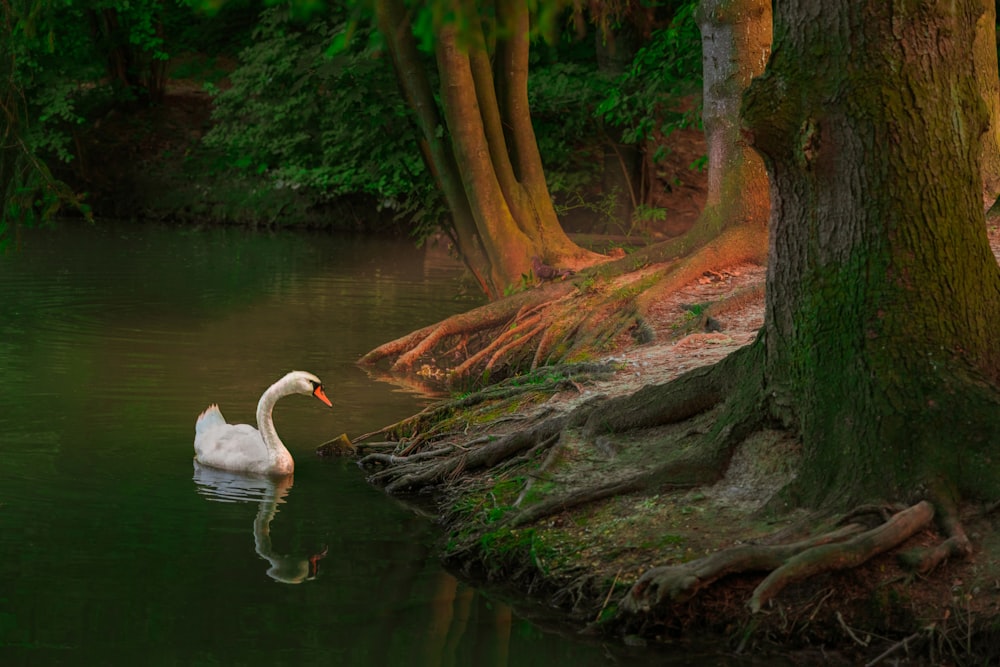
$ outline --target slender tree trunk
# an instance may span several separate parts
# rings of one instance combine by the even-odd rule
[[[602,185],[602,193],[612,201],[611,218],[626,225],[632,218],[637,202],[641,196],[641,154],[637,145],[622,143],[623,129],[616,126],[604,125]],[[609,26],[597,32],[595,38],[598,69],[604,76],[615,77],[623,73],[633,60],[638,48],[638,35],[634,25],[627,24],[620,27]]]
[[[973,69],[972,45],[982,3],[977,0],[931,3],[801,1],[776,4],[774,52],[766,75],[754,81],[745,100],[744,115],[752,142],[764,157],[771,180],[770,256],[766,289],[765,341],[768,394],[775,412],[801,431],[805,458],[797,486],[803,502],[845,504],[863,498],[905,498],[918,489],[940,485],[960,492],[995,498],[1000,488],[994,456],[998,434],[1000,355],[995,323],[1000,322],[1000,272],[986,240],[981,196],[980,145],[987,118]]]
[[[107,73],[113,84],[128,92],[133,99],[128,103],[144,107],[162,102],[165,92],[166,61],[154,58],[147,52],[142,51],[129,40],[128,29],[121,25],[118,10],[113,7],[88,10],[93,38],[100,49],[105,53]],[[153,18],[157,37],[162,37],[163,30],[162,25],[158,18]]]
[[[485,293],[493,300],[500,296],[491,279],[492,266],[483,246],[450,146],[438,134],[438,128],[445,124],[440,115],[426,71],[421,65],[416,45],[405,10],[400,0],[380,0],[376,5],[376,17],[380,31],[386,39],[400,86],[415,116],[425,161],[442,190],[451,215],[450,232],[459,254]]]
[[[742,96],[753,78],[762,74],[769,55],[772,36],[770,0],[703,0],[696,17],[702,33],[703,67],[703,116],[708,154],[708,193],[704,212],[698,224],[720,229],[731,224],[744,224],[759,228],[764,239],[769,212],[768,182],[763,162],[741,135],[739,120],[739,107]]]
[[[518,227],[500,185],[492,160],[480,108],[468,52],[459,47],[455,25],[448,25],[439,30],[436,50],[441,81],[442,104],[456,160],[474,216],[492,264],[492,279],[495,284],[506,286],[516,284],[522,275],[527,275],[531,268],[530,259],[537,252],[531,240]]]
[[[522,0],[500,0],[496,3],[499,26],[503,29],[497,45],[496,66],[500,73],[496,78],[500,85],[499,101],[508,148],[515,171],[515,176],[524,194],[513,195],[525,198],[526,207],[531,208],[516,220],[520,228],[542,251],[540,255],[551,264],[573,268],[581,268],[600,260],[599,256],[580,247],[570,240],[559,223],[547,185],[530,114],[528,100],[529,48],[529,15],[527,6]]]
[[[454,235],[460,252],[491,298],[496,298],[531,274],[533,256],[560,267],[580,268],[601,260],[601,256],[579,247],[568,238],[559,224],[546,186],[527,104],[528,10],[518,2],[501,2],[497,8],[500,75],[495,78],[488,46],[479,15],[470,2],[457,3],[459,14],[437,26],[436,57],[441,82],[439,111],[424,72],[419,71],[417,54],[407,12],[400,0],[381,0],[375,4],[379,27],[390,47],[401,87],[415,112],[427,158],[442,187],[454,220]]]

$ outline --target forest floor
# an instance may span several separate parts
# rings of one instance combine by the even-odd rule
[[[994,507],[965,506],[961,517],[974,547],[972,557],[944,563],[927,576],[915,576],[898,562],[899,551],[933,544],[941,538],[931,529],[919,532],[898,549],[875,557],[857,567],[821,574],[789,587],[756,614],[746,604],[764,574],[733,574],[684,601],[671,604],[632,624],[618,612],[619,602],[644,572],[656,566],[684,563],[739,544],[769,544],[814,534],[825,519],[802,510],[777,511],[771,497],[793,477],[800,446],[781,431],[759,433],[742,443],[715,484],[652,488],[620,494],[551,513],[539,520],[523,523],[508,521],[526,495],[559,489],[564,496],[627,463],[620,448],[607,454],[572,442],[558,447],[533,473],[522,465],[495,465],[476,472],[463,470],[433,489],[436,510],[448,532],[443,558],[457,572],[500,589],[521,612],[551,619],[555,610],[579,631],[598,636],[616,635],[629,643],[654,646],[715,637],[719,651],[755,655],[774,651],[799,664],[980,664],[1000,660],[1000,518]],[[557,390],[525,401],[512,413],[509,407],[477,407],[467,413],[465,440],[471,443],[510,436],[594,400],[630,394],[646,386],[664,383],[692,369],[711,364],[754,340],[763,323],[764,266],[744,264],[709,272],[658,303],[644,315],[654,342],[623,347],[598,360],[606,371],[570,377]],[[714,313],[713,331],[691,330],[690,304],[728,303]],[[994,220],[987,229],[992,249],[1000,259],[1000,228]]]

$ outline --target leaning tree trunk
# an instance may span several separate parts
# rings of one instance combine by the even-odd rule
[[[406,11],[400,0],[381,0],[375,4],[378,27],[385,39],[402,92],[414,114],[424,160],[442,191],[452,217],[445,226],[460,256],[484,292],[493,300],[503,293],[497,291],[491,279],[492,268],[474,219],[450,145],[438,133],[438,128],[443,124],[429,79],[422,65]]]
[[[995,455],[998,435],[1000,356],[996,324],[1000,319],[1000,272],[986,239],[981,200],[980,147],[987,120],[973,69],[974,31],[982,4],[977,0],[942,3],[857,3],[805,0],[776,4],[774,20],[776,40],[768,72],[752,84],[743,108],[748,134],[765,159],[771,182],[772,209],[765,321],[766,371],[770,402],[778,414],[801,431],[805,461],[796,486],[804,503],[841,505],[864,498],[906,498],[921,489],[938,495],[969,494],[995,499],[1000,493]]]
[[[418,57],[406,9],[399,0],[380,0],[376,5],[379,28],[386,37],[401,87],[416,115],[425,156],[443,190],[454,220],[453,240],[492,300],[533,274],[533,257],[552,265],[577,269],[597,262],[603,258],[574,244],[560,227],[548,192],[527,105],[528,48],[528,12],[520,2],[497,3],[498,35],[495,59],[499,74],[495,77],[480,17],[470,2],[460,3],[459,13],[436,27],[436,53],[440,85],[440,109],[431,94],[427,75],[417,67]]]

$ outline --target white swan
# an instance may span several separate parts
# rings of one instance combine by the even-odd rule
[[[319,378],[307,372],[292,371],[269,387],[262,395],[257,406],[256,417],[259,430],[247,424],[228,425],[215,403],[200,414],[196,422],[196,433],[194,442],[195,458],[200,464],[231,471],[268,475],[288,475],[294,472],[294,460],[276,433],[272,418],[272,409],[277,400],[291,394],[311,394],[332,408]]]

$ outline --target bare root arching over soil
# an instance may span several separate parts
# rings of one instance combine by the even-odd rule
[[[737,227],[726,231],[687,257],[683,257],[698,240],[684,236],[589,270],[577,276],[541,281],[514,295],[434,324],[382,345],[365,355],[360,362],[374,371],[387,365],[389,373],[413,373],[458,384],[475,384],[480,380],[495,380],[551,364],[585,360],[637,343],[651,343],[661,319],[668,319],[674,332],[718,329],[717,315],[738,308],[761,297],[762,253],[764,246],[758,230]],[[714,284],[684,304],[673,298],[688,284]],[[685,310],[684,320],[678,318],[677,306]]]
[[[795,509],[796,470],[803,453],[793,431],[767,407],[763,368],[761,266],[742,263],[714,273],[705,271],[645,312],[651,343],[627,335],[587,362],[540,366],[479,391],[440,403],[405,421],[357,439],[361,463],[374,481],[396,495],[433,491],[448,530],[447,558],[477,575],[523,584],[597,628],[646,637],[673,637],[698,628],[724,633],[735,648],[766,645],[769,640],[839,647],[841,660],[874,664],[913,654],[953,662],[976,638],[991,637],[986,619],[1000,606],[1000,544],[997,504],[958,503],[946,488],[914,488],[910,501],[812,510]],[[529,300],[549,304],[574,297],[577,287],[555,282],[522,299],[520,310]],[[1000,232],[994,226],[989,233],[994,253],[1000,252]]]

